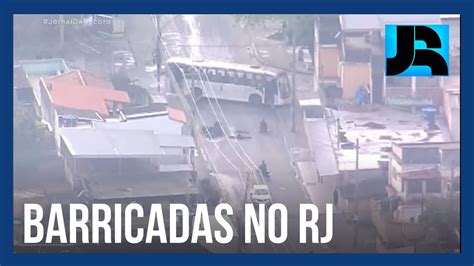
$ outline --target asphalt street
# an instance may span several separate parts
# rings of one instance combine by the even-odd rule
[[[219,120],[227,134],[224,137],[207,141],[200,148],[201,154],[212,166],[223,190],[227,193],[228,199],[235,209],[242,209],[245,195],[244,191],[246,176],[253,173],[261,161],[265,160],[271,173],[269,185],[274,202],[284,203],[288,210],[289,220],[289,241],[280,245],[249,245],[242,250],[250,252],[306,253],[311,252],[332,252],[326,245],[299,245],[299,203],[309,203],[301,184],[295,177],[295,172],[291,163],[291,149],[298,147],[307,147],[301,123],[297,124],[296,134],[290,131],[291,119],[289,106],[275,108],[251,106],[247,104],[209,99],[201,99],[190,104],[196,109],[197,117],[202,125],[210,125]],[[254,65],[259,63],[248,50],[254,42],[260,51],[267,50],[267,59],[280,56],[288,58],[288,54],[281,53],[287,49],[274,41],[265,42],[263,37],[267,34],[264,30],[246,29],[235,23],[233,17],[228,15],[189,15],[177,16],[168,15],[160,17],[161,39],[166,53],[170,56],[180,56],[250,64]],[[133,32],[133,37],[130,41],[137,59],[138,71],[136,76],[145,75],[147,80],[149,76],[144,74],[142,61],[151,57],[157,33],[154,21],[150,15],[129,16],[127,26],[128,32]],[[344,242],[351,242],[350,229],[343,217],[335,217],[335,231],[342,228],[337,235],[338,240],[342,245],[331,245],[331,247],[347,246]],[[297,75],[297,85],[300,89],[309,88],[312,77],[305,75]],[[270,131],[266,136],[258,133],[258,125],[263,118],[267,121]],[[320,235],[325,236],[324,216],[320,216]],[[240,131],[250,138],[239,140],[232,138]],[[285,61],[282,57],[278,61]]]

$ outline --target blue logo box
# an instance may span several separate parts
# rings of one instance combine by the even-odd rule
[[[395,25],[387,24],[385,27],[385,42],[386,72],[387,76],[445,76],[449,75],[449,25]],[[400,34],[399,26],[407,30],[413,34],[404,34],[404,36],[397,36],[397,29]],[[406,69],[400,73],[394,73],[388,70],[389,67],[401,69]],[[445,71],[434,73],[433,68],[442,66]],[[397,41],[402,43],[404,48],[401,52],[401,47],[397,47]],[[402,57],[407,60],[398,60]],[[409,43],[412,37],[413,43]],[[398,39],[403,37],[403,41]],[[410,47],[409,51],[405,50]],[[411,64],[409,63],[411,56]]]

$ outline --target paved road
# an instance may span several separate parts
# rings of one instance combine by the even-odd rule
[[[328,248],[320,245],[298,245],[299,230],[298,226],[299,204],[308,202],[300,183],[296,180],[291,161],[289,150],[293,147],[307,147],[301,123],[297,125],[297,134],[290,132],[291,121],[289,107],[281,107],[276,110],[265,107],[252,107],[246,104],[202,99],[196,103],[198,119],[202,119],[202,124],[212,125],[218,119],[223,125],[226,132],[231,136],[237,130],[248,131],[251,138],[238,141],[226,138],[206,142],[201,149],[203,154],[217,172],[220,184],[227,193],[234,208],[242,207],[244,195],[244,181],[247,172],[260,163],[261,160],[265,160],[272,175],[270,185],[273,201],[285,203],[289,212],[289,223],[290,241],[284,245],[250,245],[243,249],[253,252],[328,252]],[[232,16],[197,16],[189,15],[187,16],[162,16],[161,20],[162,38],[166,52],[173,56],[184,56],[250,64],[258,64],[257,60],[248,52],[253,40],[258,39],[256,32],[250,32],[235,25]],[[133,30],[136,38],[140,38],[140,43],[146,43],[143,39],[153,39],[154,35],[150,32],[154,26],[150,16],[133,16],[134,24],[138,26]],[[258,132],[258,126],[262,118],[266,119],[272,134],[262,136]],[[350,233],[338,234],[339,242],[350,242]],[[143,58],[152,53],[150,47],[133,51],[145,54]],[[299,84],[308,84],[311,78],[299,76],[296,81],[303,81]],[[335,227],[346,227],[349,231],[347,224],[338,222],[335,218]],[[260,37],[257,47],[267,47]],[[268,56],[289,56],[279,52]],[[324,235],[325,230],[323,225],[319,234]]]
[[[265,160],[272,175],[270,186],[274,202],[283,202],[289,210],[290,240],[296,243],[298,209],[299,203],[306,202],[301,190],[294,178],[294,173],[290,163],[289,153],[279,129],[279,120],[274,110],[264,107],[252,107],[247,104],[201,99],[197,105],[198,110],[202,114],[203,124],[210,125],[219,120],[223,125],[224,129],[228,135],[224,138],[207,143],[206,147],[209,159],[213,164],[222,182],[231,186],[231,193],[235,196],[234,207],[239,208],[244,196],[243,190],[247,173],[253,173],[260,162]],[[186,35],[187,41],[190,45],[187,51],[191,57],[200,58],[207,58],[225,61],[255,64],[255,59],[248,53],[249,41],[245,42],[245,31],[234,24],[231,16],[184,16],[183,21],[186,25],[182,30]],[[278,246],[270,245],[263,251],[294,252],[292,244]],[[273,133],[263,136],[258,133],[258,126],[262,118],[266,120]],[[250,139],[242,140],[230,139],[239,130],[247,132]]]

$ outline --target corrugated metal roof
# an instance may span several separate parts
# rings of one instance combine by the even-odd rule
[[[433,167],[431,168],[423,169],[419,169],[408,171],[401,172],[397,173],[397,177],[404,179],[437,179],[441,178],[441,174],[437,167]]]
[[[163,173],[167,173],[186,172],[190,172],[194,170],[194,169],[193,165],[189,164],[163,164],[161,165],[160,166],[160,172]]]
[[[159,139],[152,131],[146,130],[110,130],[83,128],[61,128],[60,135],[66,145],[72,156],[79,158],[124,158],[151,157],[165,154],[160,146]]]
[[[318,171],[321,176],[330,176],[339,174],[339,170],[329,132],[327,124],[324,118],[319,120],[309,121],[305,122],[306,133],[308,136],[309,142]]]
[[[155,131],[156,134],[161,135],[181,135],[182,129],[183,124],[177,121],[171,119],[166,115],[159,115],[155,116],[147,117],[132,119],[128,119],[127,121],[119,122],[111,122],[97,123],[94,125],[98,128],[106,129],[129,130],[150,130]]]
[[[307,162],[303,161],[305,162],[297,162],[296,165],[299,174],[305,185],[312,185],[317,183],[318,181],[318,173],[317,164],[314,162]]]
[[[166,112],[166,105],[162,103],[154,103],[144,106],[125,106],[122,110],[123,113],[127,118],[132,117],[138,117],[147,116],[148,114],[152,115],[154,114]]]
[[[460,149],[460,142],[394,142],[393,145],[398,146],[402,148],[430,148],[449,149]]]
[[[77,117],[81,119],[86,119],[100,121],[101,117],[95,111],[87,110],[81,110],[69,108],[62,107],[60,106],[56,106],[56,111],[59,116],[63,116],[70,115]]]
[[[380,30],[382,26],[378,15],[341,15],[340,18],[341,27],[342,31],[361,31]]]
[[[341,15],[340,17],[341,27],[342,31],[361,32],[365,32],[375,30],[384,30],[386,24],[440,24],[441,22],[440,15],[413,15],[401,14],[379,15],[361,15]]]
[[[199,193],[196,187],[188,181],[192,178],[189,173],[180,172],[178,173],[162,173],[158,176],[138,176],[133,178],[127,177],[119,177],[115,176],[102,178],[94,181],[91,187],[91,193],[93,198],[98,200],[117,199],[132,198],[155,197],[164,197],[184,195],[194,195]]]
[[[159,135],[159,138],[161,147],[195,147],[195,143],[193,138],[191,136],[171,135]]]

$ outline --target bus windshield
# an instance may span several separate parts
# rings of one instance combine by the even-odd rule
[[[288,99],[290,96],[290,86],[288,77],[285,72],[284,74],[281,74],[278,78],[278,91],[281,99]]]

